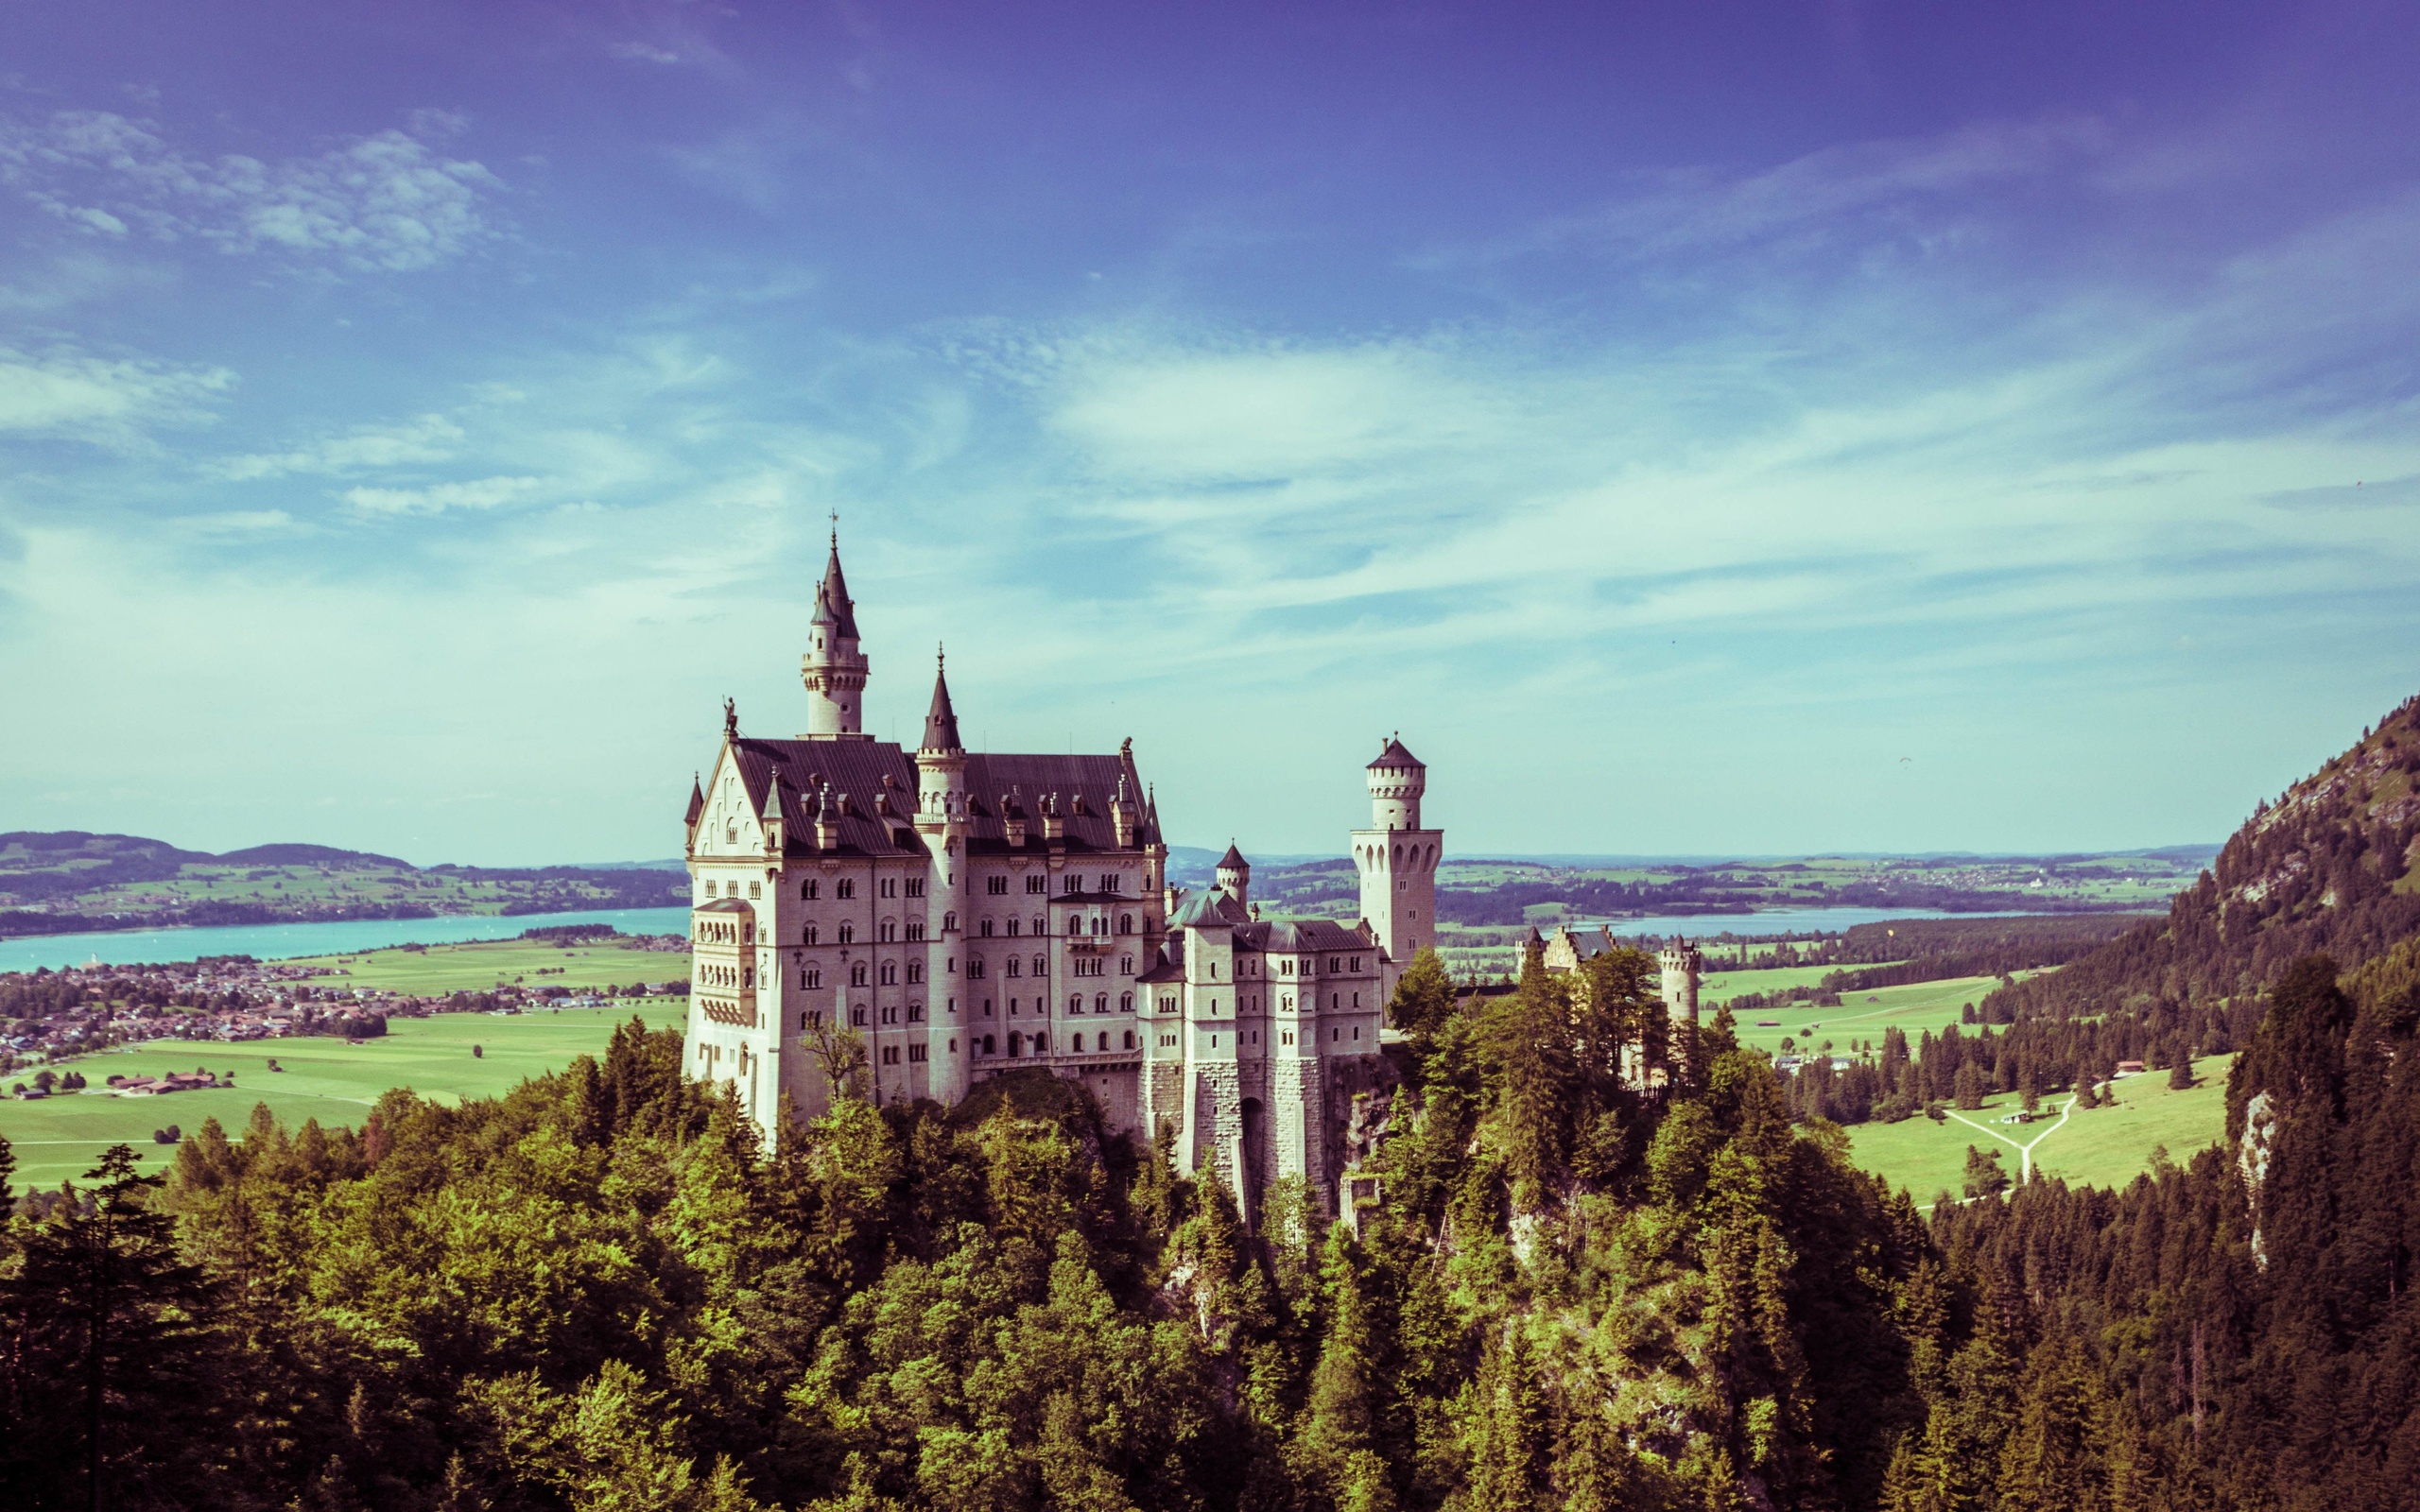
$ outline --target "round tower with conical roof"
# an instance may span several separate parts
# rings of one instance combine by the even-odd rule
[[[1703,961],[1700,949],[1683,936],[1665,946],[1659,954],[1662,993],[1667,1014],[1667,1057],[1674,1074],[1682,1080],[1689,1079],[1696,1071],[1700,986]]]
[[[856,624],[837,550],[837,527],[833,534],[826,572],[817,590],[808,647],[802,660],[802,678],[809,696],[809,721],[804,739],[862,739],[863,696],[870,665],[861,649]]]
[[[1249,905],[1251,867],[1232,840],[1230,846],[1216,866],[1215,885],[1241,905]]]
[[[1372,928],[1389,962],[1382,991],[1391,996],[1395,979],[1418,951],[1436,944],[1435,872],[1442,856],[1442,831],[1422,827],[1421,806],[1426,787],[1426,766],[1392,735],[1364,771],[1373,806],[1372,827],[1351,833],[1351,849],[1361,885],[1362,917]]]

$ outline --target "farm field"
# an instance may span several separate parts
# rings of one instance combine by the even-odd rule
[[[2118,1106],[2078,1111],[2031,1150],[2036,1176],[2057,1176],[2070,1183],[2118,1187],[2149,1168],[2154,1149],[2162,1146],[2180,1163],[2224,1133],[2225,1082],[2233,1057],[2211,1057],[2196,1062],[2197,1083],[2191,1090],[2170,1090],[2164,1072],[2153,1072],[2115,1082]],[[1952,1118],[1939,1125],[1920,1115],[1896,1124],[1865,1124],[1847,1128],[1854,1163],[1910,1192],[1920,1205],[1929,1205],[1942,1191],[1961,1195],[1967,1146],[1996,1148],[2012,1179],[2021,1167],[2017,1151]],[[2023,1143],[2046,1132],[2046,1124],[2005,1127],[1994,1122],[2019,1106],[2015,1093],[1987,1097],[1983,1110],[1965,1114]],[[2053,1111],[2066,1105],[2068,1093],[2046,1096],[2042,1106]]]
[[[429,946],[420,950],[388,949],[356,954],[302,958],[289,963],[321,971],[309,980],[317,986],[373,988],[424,996],[492,989],[499,985],[559,986],[581,988],[687,980],[689,958],[682,954],[638,950],[608,941],[569,946],[517,940],[513,941]]]
[[[1885,1028],[1898,1027],[1913,1045],[1927,1029],[1936,1034],[1960,1022],[1964,1005],[1979,1002],[1997,983],[1996,977],[1979,976],[1875,988],[1844,995],[1841,1005],[1826,1008],[1805,1005],[1734,1013],[1740,1042],[1777,1054],[1781,1040],[1790,1037],[1800,1047],[1830,1041],[1843,1054],[1849,1044],[1874,1040],[1878,1048]],[[1802,975],[1812,969],[1795,969],[1731,973],[1729,977],[1708,977],[1701,987],[1701,1002],[1709,1007],[1717,1002],[1715,984],[1730,981],[1726,995],[1792,984],[1782,979]],[[1979,1034],[1981,1026],[1968,1026],[1963,1032]],[[1774,979],[1759,987],[1757,979]]]
[[[600,1008],[551,1010],[507,1017],[464,1013],[393,1020],[388,1036],[351,1045],[339,1039],[314,1037],[225,1044],[163,1040],[60,1062],[92,1081],[94,1090],[38,1101],[0,1100],[0,1134],[14,1146],[19,1191],[79,1177],[110,1143],[133,1144],[148,1169],[164,1169],[173,1151],[152,1142],[152,1131],[173,1122],[189,1134],[210,1116],[235,1133],[263,1102],[290,1127],[316,1117],[323,1125],[356,1125],[383,1091],[401,1085],[434,1099],[455,1101],[501,1093],[527,1077],[560,1070],[581,1054],[600,1054],[614,1026],[636,1015],[657,1029],[684,1022],[686,999],[664,998]],[[112,1096],[98,1087],[111,1074],[155,1074],[199,1068],[235,1076],[235,1087],[142,1098]],[[271,1058],[286,1069],[269,1073]]]

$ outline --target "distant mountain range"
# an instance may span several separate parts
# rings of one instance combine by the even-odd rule
[[[105,930],[470,914],[521,915],[590,909],[679,906],[688,899],[682,863],[500,868],[441,865],[423,868],[392,856],[305,844],[269,844],[221,853],[190,850],[144,836],[81,832],[0,833],[0,937]]]

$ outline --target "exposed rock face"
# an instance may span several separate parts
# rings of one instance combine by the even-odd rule
[[[2248,1204],[2255,1220],[2249,1245],[2256,1265],[2265,1269],[2267,1258],[2259,1224],[2260,1199],[2271,1161],[2273,1140],[2278,1119],[2276,1104],[2266,1091],[2255,1094],[2244,1107],[2245,1125],[2237,1154],[2238,1170],[2245,1184]]]

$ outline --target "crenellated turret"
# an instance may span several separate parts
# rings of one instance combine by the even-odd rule
[[[1703,962],[1699,947],[1680,937],[1661,950],[1658,958],[1662,978],[1662,993],[1668,1019],[1668,1057],[1677,1078],[1685,1080],[1695,1072],[1699,993]]]
[[[1217,865],[1215,874],[1216,885],[1239,904],[1249,905],[1251,867],[1233,841]]]

